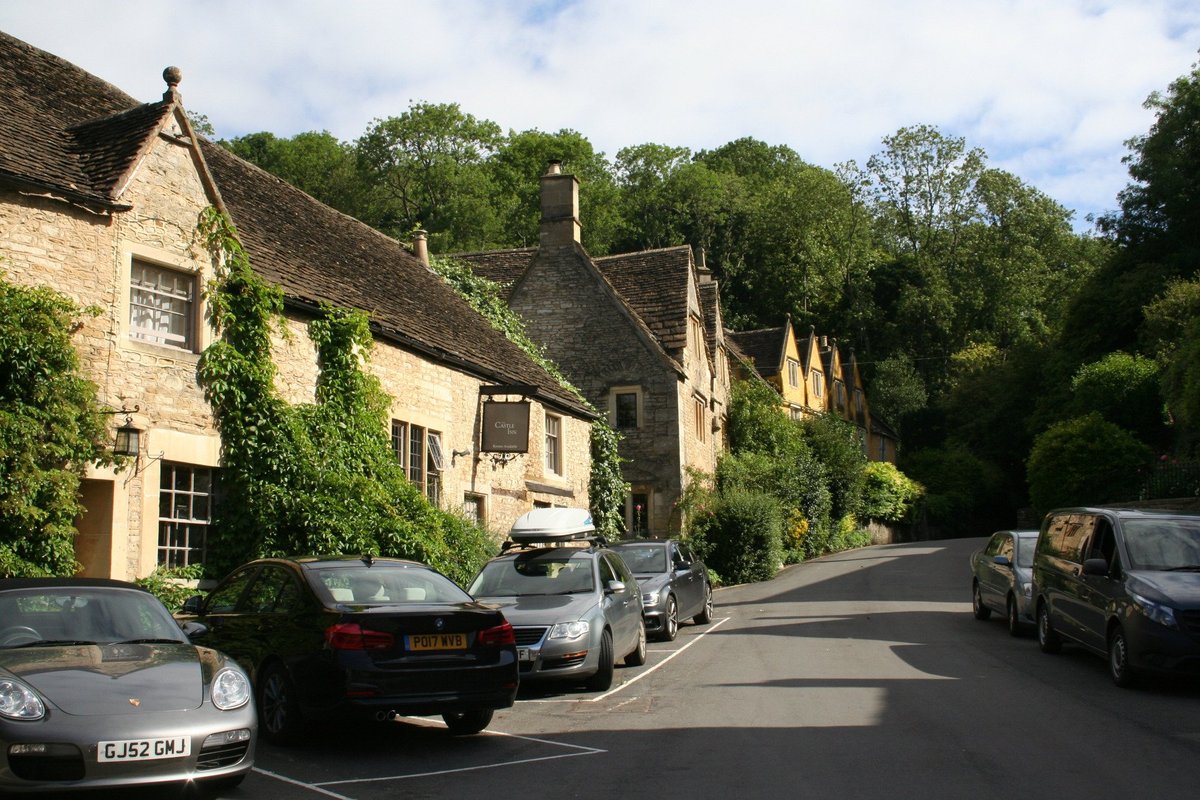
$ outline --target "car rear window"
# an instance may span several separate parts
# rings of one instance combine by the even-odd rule
[[[334,602],[362,604],[451,603],[469,602],[471,597],[447,578],[431,570],[419,567],[375,565],[369,567],[360,563],[353,563],[343,566],[322,567],[314,572]]]
[[[635,544],[614,546],[612,549],[620,555],[633,573],[661,573],[667,571],[666,548],[661,545],[640,545]]]
[[[595,590],[591,556],[571,554],[564,549],[557,550],[523,553],[513,558],[499,559],[486,564],[469,588],[472,595],[479,597],[543,595],[585,593]]]

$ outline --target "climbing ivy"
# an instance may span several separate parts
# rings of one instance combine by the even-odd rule
[[[392,452],[386,421],[390,400],[375,377],[361,369],[374,344],[366,313],[323,305],[307,331],[317,350],[318,377],[314,404],[289,404],[278,395],[274,383],[276,371],[271,352],[272,330],[284,331],[283,293],[256,275],[229,219],[211,207],[202,214],[198,228],[217,265],[217,276],[208,290],[213,322],[219,336],[202,354],[198,374],[222,438],[222,489],[209,546],[208,572],[217,575],[252,557],[292,554],[365,553],[410,558],[428,563],[462,584],[495,552],[488,533],[461,516],[435,508],[407,478]]]
[[[589,486],[590,509],[597,531],[610,538],[617,538],[624,530],[624,502],[630,486],[622,478],[621,461],[618,451],[620,435],[582,394],[580,390],[569,382],[557,365],[548,358],[543,349],[528,336],[521,318],[506,303],[497,284],[476,274],[467,263],[452,258],[434,256],[430,261],[431,268],[440,275],[479,313],[559,382],[562,387],[573,394],[583,406],[599,414],[591,426],[591,448],[592,464]]]

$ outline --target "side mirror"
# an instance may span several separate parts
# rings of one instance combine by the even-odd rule
[[[200,595],[195,595],[186,599],[182,606],[182,612],[190,614],[199,614],[202,608],[203,597]]]
[[[623,582],[618,580],[608,581],[606,593],[616,593],[626,591],[626,584]]]
[[[1012,563],[1008,556],[1001,555],[993,556],[993,562],[999,566],[1011,568],[1012,567]]]
[[[193,621],[188,621],[180,624],[183,633],[190,639],[196,639],[204,637],[209,631],[208,627],[201,623]]]
[[[1084,561],[1082,567],[1082,574],[1087,575],[1107,575],[1109,571],[1109,564],[1104,558],[1089,558]]]

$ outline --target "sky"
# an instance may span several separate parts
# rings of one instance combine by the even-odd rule
[[[1074,212],[1077,231],[1091,229],[1085,217],[1118,208],[1116,195],[1128,182],[1126,141],[1147,132],[1154,120],[1144,101],[1193,69],[1200,46],[1200,3],[1195,0],[631,0],[96,0],[0,0],[0,30],[76,64],[146,102],[162,97],[164,66],[181,67],[183,103],[189,111],[205,115],[222,139],[263,131],[286,137],[305,131],[328,131],[342,141],[356,140],[376,120],[403,114],[413,102],[458,103],[463,111],[511,130],[577,131],[611,159],[624,147],[652,142],[702,151],[746,136],[791,148],[810,163],[829,168],[852,159],[863,166],[901,128],[927,124],[988,153],[988,165],[1009,171]]]

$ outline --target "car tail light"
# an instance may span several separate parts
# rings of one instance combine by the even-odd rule
[[[481,631],[478,636],[478,643],[482,645],[499,646],[512,645],[516,644],[514,631],[510,623],[506,621],[503,624]]]
[[[393,647],[395,642],[393,634],[365,629],[356,623],[338,623],[326,629],[325,634],[327,643],[330,648],[337,650],[364,650],[389,649]]]

